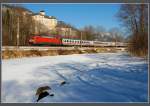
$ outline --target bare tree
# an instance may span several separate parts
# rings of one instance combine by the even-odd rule
[[[106,34],[106,29],[102,26],[96,26],[95,29],[95,34],[96,32],[95,39],[96,40],[103,41],[103,37],[105,36],[103,36],[105,32]]]
[[[111,41],[118,42],[123,42],[125,38],[123,37],[123,33],[121,32],[119,28],[111,28],[109,31],[111,37]]]
[[[120,9],[119,14],[118,12],[118,17],[123,24],[131,34],[130,41],[131,44],[129,46],[129,51],[134,54],[137,55],[147,55],[148,53],[148,24],[147,25],[148,21],[148,5],[146,4],[123,4]]]
[[[94,40],[95,38],[95,28],[93,26],[89,25],[90,26],[85,26],[82,31],[83,31],[83,39],[90,40]]]

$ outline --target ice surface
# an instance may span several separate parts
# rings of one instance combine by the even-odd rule
[[[132,57],[126,53],[101,53],[99,54],[82,54],[58,56],[53,56],[37,57],[16,59],[2,60],[2,94],[1,98],[3,103],[9,102],[24,102],[22,103],[36,102],[37,97],[35,94],[38,87],[45,86],[50,86],[52,89],[48,92],[54,94],[54,97],[48,96],[40,100],[39,102],[99,102],[147,102],[148,98],[148,62],[142,58]],[[62,86],[59,85],[63,81],[68,82]]]

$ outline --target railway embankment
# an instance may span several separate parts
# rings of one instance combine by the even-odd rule
[[[120,52],[125,51],[125,48],[108,47],[106,47],[108,48],[104,47],[100,47],[102,48],[80,48],[64,49],[54,49],[38,50],[39,49],[26,50],[12,49],[8,49],[2,50],[2,59],[10,59],[15,58],[30,57],[45,56],[50,56],[63,55],[78,54],[93,53],[107,53]]]

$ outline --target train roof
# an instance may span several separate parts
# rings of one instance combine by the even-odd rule
[[[67,38],[63,38],[61,39],[68,40],[81,40],[79,39],[71,39]]]
[[[63,37],[61,35],[57,35],[51,34],[41,33],[43,34],[31,34],[31,36],[41,36],[54,37]]]

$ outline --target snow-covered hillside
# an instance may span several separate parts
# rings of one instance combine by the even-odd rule
[[[58,56],[35,57],[31,58],[12,59],[8,60],[2,60],[2,103],[9,102],[36,102],[37,97],[35,94],[38,87],[45,86],[49,86],[52,88],[49,92],[54,94],[54,97],[48,96],[40,100],[39,102],[147,102],[148,94],[148,65],[147,61],[141,58],[132,57],[125,53],[102,53],[98,54],[82,54]],[[67,83],[61,86],[60,85],[61,81],[66,81]]]

